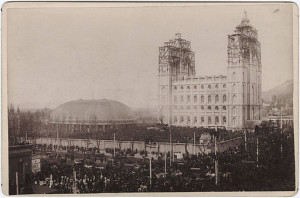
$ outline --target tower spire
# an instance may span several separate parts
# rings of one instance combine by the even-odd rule
[[[248,19],[247,12],[248,11],[244,10],[244,14],[243,18]]]
[[[239,26],[246,26],[250,25],[250,23],[247,12],[248,11],[244,10],[244,14],[242,18],[242,20]]]

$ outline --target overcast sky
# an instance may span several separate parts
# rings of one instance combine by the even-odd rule
[[[157,103],[157,93],[158,47],[162,46],[164,42],[174,38],[176,33],[181,33],[182,38],[191,41],[192,49],[195,53],[196,69],[196,76],[226,74],[227,58],[227,35],[232,34],[235,28],[240,22],[246,9],[251,24],[258,30],[258,37],[261,44],[263,73],[262,80],[262,87],[263,91],[267,90],[286,81],[292,79],[292,4],[274,4],[215,6],[202,5],[197,6],[121,8],[46,8],[8,9],[8,102],[23,108],[36,108],[47,107],[54,108],[65,102],[80,99],[100,99],[104,98],[117,100],[126,104],[131,107],[155,107]]]

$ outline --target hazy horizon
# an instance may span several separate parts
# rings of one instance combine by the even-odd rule
[[[232,34],[235,28],[241,21],[245,10],[247,11],[250,22],[258,31],[258,38],[261,43],[262,63],[262,86],[263,92],[269,90],[293,78],[292,63],[292,6],[288,4],[270,4],[212,5],[198,4],[200,6],[120,8],[47,8],[8,9],[8,104],[12,103],[22,109],[36,109],[45,107],[54,108],[65,102],[81,99],[110,99],[122,102],[132,108],[148,107],[152,108],[157,105],[157,93],[158,47],[163,45],[165,41],[175,38],[175,33],[181,33],[183,39],[191,41],[191,48],[195,52],[196,70],[196,76],[213,75],[226,75],[227,57],[227,35]]]

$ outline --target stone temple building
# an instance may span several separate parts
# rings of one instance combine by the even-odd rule
[[[244,128],[248,123],[260,121],[262,109],[261,87],[262,77],[261,52],[261,46],[258,40],[258,34],[256,29],[251,25],[246,13],[240,24],[235,27],[234,33],[228,36],[227,57],[227,76],[222,75],[204,76],[196,76],[195,69],[195,60],[190,41],[182,39],[179,33],[175,34],[175,38],[164,43],[164,46],[159,47],[159,118],[162,123],[178,126],[205,127],[213,127],[217,126],[224,127],[228,129],[237,129]]]

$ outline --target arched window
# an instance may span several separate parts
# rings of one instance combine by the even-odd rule
[[[201,106],[201,110],[204,110],[204,106]]]
[[[177,90],[177,86],[174,86],[174,89]]]
[[[184,121],[184,117],[182,115],[180,118],[180,123],[183,123]]]
[[[218,84],[216,84],[215,87],[217,90],[219,88]]]
[[[211,106],[208,106],[208,110],[211,110]]]
[[[190,86],[187,86],[187,89],[190,89]]]
[[[232,110],[233,115],[235,116],[236,114],[236,107],[233,107]]]
[[[254,105],[255,102],[255,97],[254,86],[252,86],[252,94],[253,98],[252,101]]]
[[[217,106],[215,106],[215,110],[219,110],[219,107]]]
[[[257,92],[258,92],[257,96],[258,94],[258,99],[257,103],[260,103],[260,94],[259,89],[260,91],[260,86],[259,84]]]
[[[232,100],[233,104],[236,104],[237,101],[235,100],[237,100],[235,95],[233,95]]]
[[[223,110],[226,110],[226,106],[223,106]]]
[[[217,115],[215,118],[215,124],[218,125],[219,123],[219,117]]]
[[[236,118],[233,118],[232,121],[233,128],[234,127],[236,126]]]
[[[197,101],[197,95],[194,95],[194,103],[198,102]]]
[[[236,85],[234,83],[232,86],[232,92],[236,92]]]
[[[208,88],[209,89],[211,89],[211,85],[209,83]]]
[[[174,99],[174,103],[177,103],[177,96],[175,94]]]
[[[182,85],[181,87],[182,91],[184,88]]]
[[[188,95],[187,98],[187,102],[190,102],[190,95]]]
[[[225,94],[224,96],[223,94],[223,103],[225,103],[227,99]]]
[[[194,89],[197,89],[197,85],[194,85]]]
[[[226,89],[226,84],[223,84],[223,89]]]
[[[212,102],[211,101],[211,96],[209,94],[208,99],[208,103]]]
[[[190,124],[190,117],[188,115],[187,120],[187,124]]]
[[[177,123],[177,118],[178,117],[174,116],[174,123]]]
[[[209,115],[208,119],[208,123],[210,126],[211,122],[211,117]]]
[[[252,119],[254,120],[255,119],[255,115],[254,106],[252,109],[253,114]]]
[[[201,89],[204,89],[204,85],[201,85]]]
[[[226,124],[226,117],[224,115],[223,120],[223,124]]]
[[[205,102],[204,101],[204,96],[202,94],[201,99],[201,103]]]
[[[218,103],[219,101],[219,95],[216,95],[215,98],[215,103]]]
[[[195,115],[194,119],[194,123],[197,123],[197,117]]]
[[[181,102],[184,102],[184,98],[182,94],[181,97]]]
[[[245,93],[245,84],[243,84],[243,103],[245,103],[245,95],[244,97]]]
[[[236,73],[234,71],[232,74],[232,81],[235,81],[236,79]]]
[[[201,117],[201,125],[203,125],[205,121],[204,117]]]

